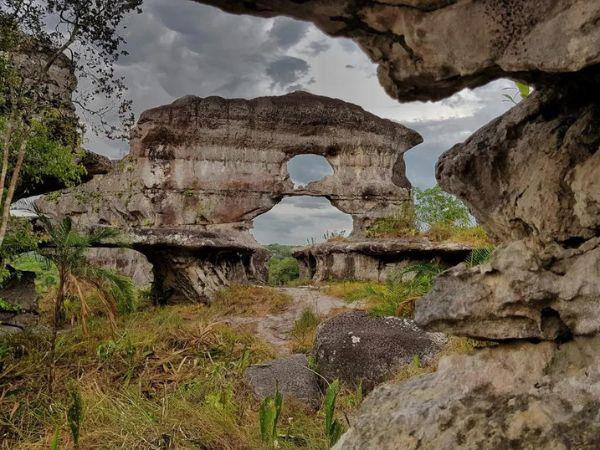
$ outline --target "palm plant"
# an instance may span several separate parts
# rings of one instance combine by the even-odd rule
[[[46,234],[44,246],[39,251],[42,257],[56,265],[58,272],[58,286],[54,300],[54,311],[52,325],[52,334],[50,346],[50,358],[49,391],[52,387],[57,333],[62,320],[64,303],[67,298],[80,300],[80,321],[84,334],[88,333],[87,320],[90,310],[87,301],[91,293],[95,293],[106,310],[111,325],[114,329],[116,323],[115,318],[118,311],[129,312],[133,309],[136,298],[136,292],[131,279],[107,269],[91,264],[86,256],[86,252],[89,248],[97,246],[107,240],[118,236],[120,232],[111,228],[100,228],[87,232],[80,232],[73,228],[72,220],[68,217],[56,222],[51,220],[36,207],[36,214]]]

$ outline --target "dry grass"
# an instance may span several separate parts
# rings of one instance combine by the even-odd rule
[[[45,368],[48,363],[48,336],[44,334],[20,334],[0,343],[0,449],[48,449],[56,428],[60,434],[60,448],[72,447],[65,416],[69,400],[67,386],[75,385],[83,397],[84,411],[79,448],[165,449],[170,448],[242,449],[262,449],[258,423],[258,402],[249,391],[243,380],[243,372],[247,366],[273,357],[273,350],[253,335],[216,323],[223,317],[220,309],[197,305],[150,308],[118,318],[117,332],[113,334],[106,318],[90,318],[88,336],[84,335],[79,326],[61,332],[58,342],[59,358],[55,374],[55,390],[51,398],[45,391]],[[284,398],[284,418],[281,428],[284,433],[301,437],[307,448],[326,448],[321,414],[310,414]],[[296,448],[295,444],[283,442],[282,448]]]
[[[306,308],[295,322],[290,334],[291,340],[291,349],[292,353],[309,353],[313,346],[317,328],[322,319],[311,308]]]
[[[214,307],[220,310],[221,314],[232,315],[247,315],[262,316],[283,311],[292,301],[292,298],[288,295],[270,287],[247,285],[233,285],[230,287],[222,290],[217,293],[213,302]]]

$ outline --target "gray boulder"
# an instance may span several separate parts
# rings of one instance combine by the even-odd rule
[[[365,312],[358,311],[344,313],[334,317],[321,324],[317,331],[313,353],[316,359],[318,373],[328,380],[338,379],[349,384],[356,385],[362,383],[363,389],[370,391],[377,384],[383,381],[398,368],[409,363],[417,356],[424,362],[428,360],[438,352],[445,338],[442,334],[427,333],[418,328],[412,320],[393,317],[374,317]]]
[[[261,399],[268,396],[274,395],[277,387],[284,397],[292,397],[304,403],[309,407],[315,410],[319,408],[322,394],[320,390],[315,372],[309,369],[306,355],[302,354],[296,354],[289,357],[277,359],[261,364],[253,365],[247,368],[245,374],[246,381],[253,389],[255,395]]]
[[[37,324],[39,315],[38,306],[39,295],[36,290],[35,285],[35,273],[31,272],[16,272],[11,279],[0,292],[0,298],[5,302],[0,307],[0,335],[8,333],[17,332]]]

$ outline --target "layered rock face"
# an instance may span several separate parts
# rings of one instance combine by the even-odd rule
[[[472,250],[470,246],[451,242],[435,243],[426,238],[413,237],[403,238],[359,239],[332,241],[313,245],[296,250],[293,255],[300,263],[300,278],[317,281],[338,280],[367,280],[384,282],[394,270],[405,268],[410,265],[425,262],[434,262],[444,267],[452,266],[464,261]]]
[[[470,269],[461,265],[439,277],[433,292],[416,304],[416,321],[424,329],[497,340],[548,340],[540,344],[506,344],[471,355],[443,359],[438,373],[420,377],[400,385],[379,387],[367,400],[354,426],[338,445],[337,449],[450,448],[598,448],[599,380],[597,352],[600,294],[600,163],[600,86],[598,64],[600,60],[600,2],[584,0],[461,0],[414,0],[381,2],[344,0],[295,2],[291,0],[201,0],[229,11],[271,17],[279,14],[312,21],[329,34],[354,38],[379,66],[379,79],[389,94],[401,100],[434,100],[506,75],[535,85],[536,94],[441,157],[436,178],[444,189],[462,198],[499,245],[489,264]]]
[[[266,17],[282,15],[312,22],[329,35],[349,37],[356,41],[378,66],[379,81],[391,96],[403,101],[442,99],[466,87],[476,87],[499,77],[510,77],[537,83],[552,83],[561,72],[575,72],[600,62],[600,29],[598,22],[600,3],[594,0],[391,0],[384,1],[326,0],[296,1],[292,0],[195,0],[234,13],[242,13]]]
[[[391,121],[379,118],[354,105],[337,100],[300,92],[278,97],[266,97],[250,100],[236,99],[185,97],[169,105],[143,112],[132,135],[130,154],[109,175],[96,177],[88,183],[64,193],[54,203],[48,199],[41,203],[49,214],[67,214],[82,227],[109,225],[126,230],[135,248],[145,254],[154,265],[157,281],[173,291],[173,296],[190,300],[205,297],[228,280],[261,280],[263,274],[260,266],[264,253],[248,232],[253,218],[269,210],[285,196],[309,195],[326,197],[341,210],[353,215],[355,235],[360,236],[375,219],[390,215],[405,202],[410,201],[410,185],[404,174],[403,152],[422,141],[417,133]],[[287,163],[293,156],[307,153],[325,156],[333,168],[333,175],[298,189],[287,174]]]

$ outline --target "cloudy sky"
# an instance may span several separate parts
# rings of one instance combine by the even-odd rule
[[[327,37],[312,25],[286,18],[266,19],[226,14],[217,9],[184,0],[145,0],[143,14],[130,17],[125,34],[129,55],[120,61],[117,71],[126,77],[136,114],[152,107],[168,103],[184,95],[235,97],[249,98],[266,95],[278,95],[299,89],[352,102],[377,115],[398,121],[422,134],[426,142],[405,154],[408,177],[415,186],[428,187],[434,184],[434,165],[440,153],[466,138],[474,131],[512,106],[504,100],[503,93],[513,93],[513,84],[507,80],[500,80],[475,90],[466,90],[440,102],[401,104],[387,96],[376,80],[376,68],[351,40]],[[308,237],[321,238],[324,232],[348,227],[350,220],[322,199],[297,198],[288,199],[255,221],[255,234],[261,242],[304,243]],[[89,135],[87,145],[89,149],[119,159],[127,152],[127,144]],[[295,164],[294,171],[298,180],[328,170],[316,159],[307,159]]]

